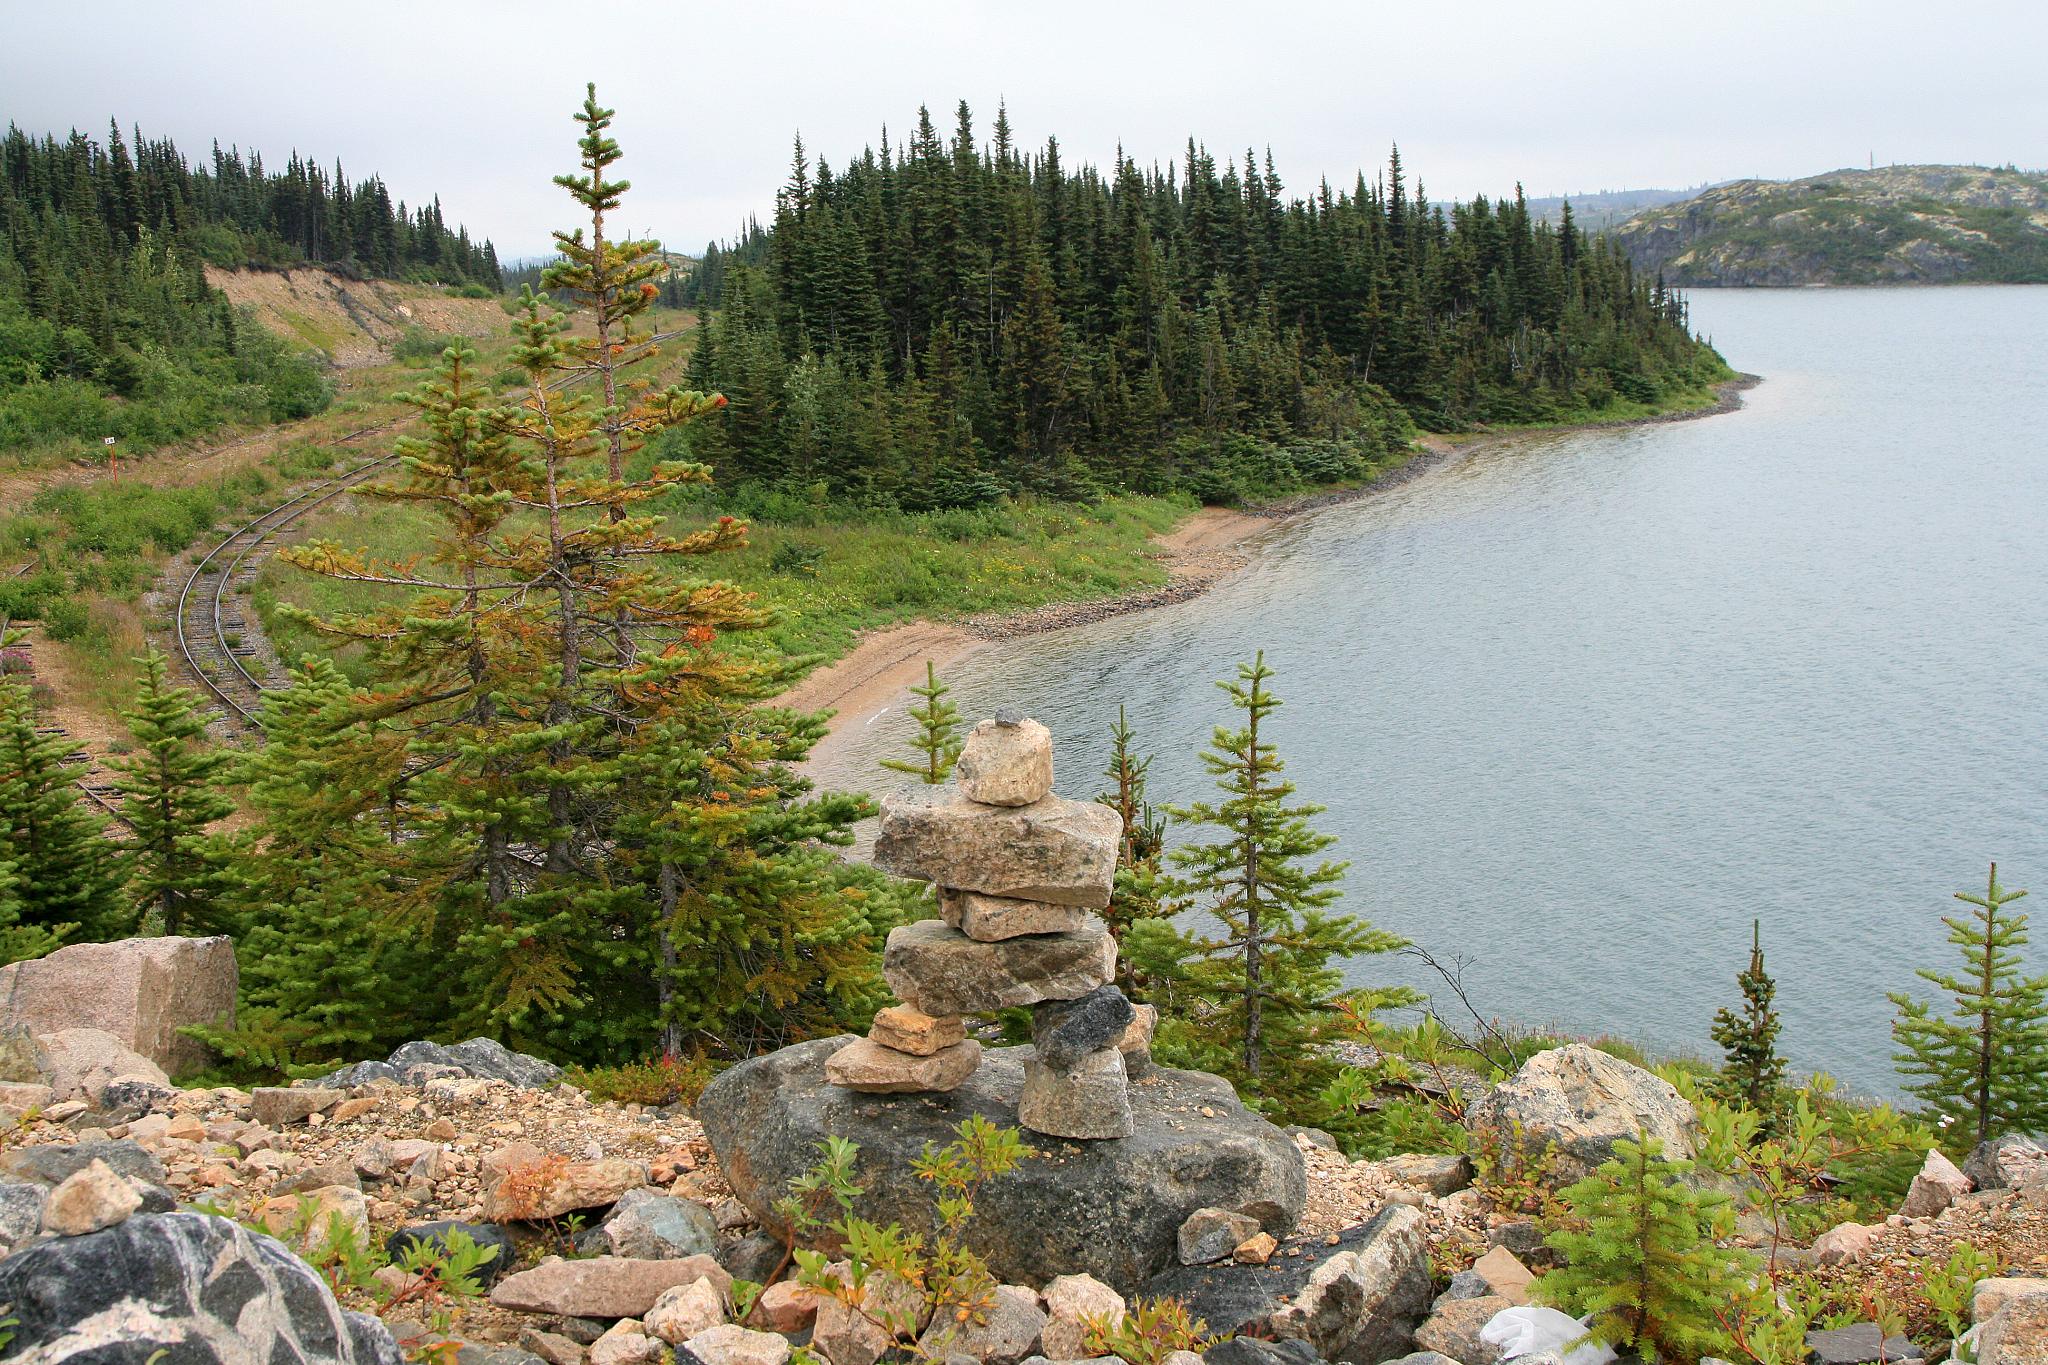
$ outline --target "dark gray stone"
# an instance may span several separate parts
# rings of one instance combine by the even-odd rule
[[[1492,1285],[1477,1271],[1467,1269],[1456,1272],[1451,1278],[1447,1287],[1435,1300],[1436,1304],[1491,1296],[1494,1291]]]
[[[1410,1351],[1414,1332],[1430,1310],[1431,1274],[1422,1215],[1409,1207],[1387,1207],[1369,1223],[1340,1232],[1336,1246],[1317,1239],[1286,1246],[1264,1266],[1225,1264],[1173,1269],[1153,1277],[1142,1293],[1148,1298],[1172,1297],[1181,1300],[1213,1336],[1235,1334],[1303,1340],[1328,1360],[1375,1363]]]
[[[1545,1241],[1545,1229],[1534,1220],[1522,1219],[1499,1224],[1489,1229],[1486,1235],[1488,1247],[1502,1246],[1533,1270],[1551,1269],[1561,1264],[1561,1257]]]
[[[101,1160],[112,1170],[135,1181],[158,1185],[165,1181],[165,1171],[157,1158],[132,1140],[90,1140],[67,1144],[52,1144],[23,1148],[0,1155],[0,1172],[53,1187],[95,1160]]]
[[[1279,1129],[1244,1108],[1226,1081],[1204,1074],[1162,1068],[1131,1092],[1136,1131],[1130,1138],[1074,1143],[1035,1138],[1036,1155],[980,1191],[967,1239],[1000,1281],[1039,1285],[1061,1274],[1086,1272],[1126,1293],[1142,1287],[1149,1277],[1175,1262],[1178,1226],[1195,1208],[1269,1202],[1284,1216],[1284,1232],[1297,1221],[1307,1193],[1301,1154]],[[932,1236],[930,1185],[916,1176],[911,1163],[930,1144],[945,1145],[971,1114],[1014,1127],[1028,1048],[990,1049],[977,1072],[953,1092],[912,1096],[866,1095],[823,1083],[824,1060],[847,1042],[842,1036],[801,1044],[730,1068],[706,1089],[696,1108],[720,1164],[741,1199],[769,1233],[785,1230],[773,1206],[793,1178],[816,1164],[819,1141],[836,1134],[861,1146],[856,1179],[868,1189],[856,1206],[861,1216]]]
[[[35,1235],[40,1230],[41,1216],[49,1194],[49,1187],[34,1180],[0,1179],[0,1247],[13,1247]]]
[[[2038,1137],[2010,1134],[1978,1144],[1969,1155],[1961,1169],[1979,1191],[2016,1188],[2048,1181],[2048,1147]]]
[[[715,1257],[720,1265],[735,1278],[765,1285],[781,1265],[786,1254],[786,1248],[780,1239],[764,1231],[756,1230],[718,1248]]]
[[[1881,1360],[1891,1365],[1901,1365],[1925,1360],[1924,1352],[1903,1335],[1885,1339],[1877,1324],[1861,1323],[1850,1327],[1809,1332],[1805,1341],[1817,1365],[1873,1365]]]
[[[1072,1001],[1046,1001],[1032,1007],[1034,1045],[1041,1060],[1056,1071],[1068,1072],[1087,1054],[1106,1049],[1118,1042],[1135,1017],[1135,1009],[1115,984],[1106,984]]]
[[[626,1191],[599,1224],[586,1230],[577,1241],[578,1250],[591,1254],[641,1259],[678,1259],[695,1254],[715,1255],[717,1223],[710,1210],[698,1202],[674,1197],[660,1189],[642,1188]]]
[[[341,1088],[354,1088],[380,1080],[397,1082],[401,1079],[397,1069],[382,1061],[363,1061],[341,1068],[318,1079],[315,1083],[322,1086]]]
[[[0,1298],[18,1321],[10,1352],[18,1356],[113,1365],[223,1365],[230,1361],[262,1361],[270,1365],[401,1365],[402,1355],[388,1331],[375,1319],[342,1310],[319,1275],[274,1240],[221,1218],[195,1213],[138,1215],[100,1232],[42,1243],[0,1262]]]
[[[457,1044],[447,1045],[417,1041],[404,1044],[394,1051],[387,1062],[403,1077],[410,1069],[423,1066],[455,1068],[459,1074],[470,1078],[503,1080],[519,1088],[536,1089],[550,1087],[560,1079],[561,1068],[539,1058],[513,1051],[492,1039],[475,1038]]]
[[[128,1077],[110,1081],[103,1090],[96,1108],[98,1113],[111,1123],[126,1123],[160,1108],[167,1108],[178,1092],[172,1087],[140,1077]]]
[[[1205,1365],[1323,1365],[1323,1360],[1307,1342],[1296,1339],[1269,1341],[1253,1337],[1239,1336],[1210,1348],[1204,1355]]]
[[[478,1247],[493,1246],[498,1254],[478,1267],[474,1275],[480,1286],[487,1288],[510,1269],[517,1256],[516,1246],[507,1231],[496,1224],[441,1220],[405,1227],[391,1234],[386,1242],[386,1252],[395,1262],[415,1245],[427,1243],[445,1247],[445,1239],[450,1232],[459,1231],[467,1234]]]

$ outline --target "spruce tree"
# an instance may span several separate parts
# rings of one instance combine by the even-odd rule
[[[0,847],[13,865],[19,925],[60,939],[112,939],[132,928],[132,917],[123,913],[119,896],[120,878],[103,819],[88,811],[79,801],[64,760],[72,747],[64,735],[41,733],[35,705],[28,688],[12,680],[0,679]]]
[[[1748,967],[1736,978],[1744,999],[1740,1014],[1725,1008],[1717,1010],[1710,1034],[1724,1052],[1724,1063],[1713,1088],[1725,1100],[1745,1106],[1760,1116],[1764,1137],[1776,1134],[1786,1064],[1775,1048],[1782,1024],[1774,1007],[1775,983],[1766,971],[1760,940],[1760,921],[1753,921],[1753,942]]]
[[[1714,1239],[1733,1230],[1727,1195],[1696,1188],[1689,1180],[1693,1163],[1664,1157],[1658,1139],[1617,1140],[1614,1157],[1561,1193],[1573,1217],[1573,1225],[1551,1232],[1545,1241],[1564,1256],[1565,1265],[1538,1278],[1532,1287],[1537,1299],[1586,1320],[1589,1336],[1607,1345],[1632,1350],[1649,1360],[1691,1362],[1703,1356],[1724,1354],[1727,1344],[1719,1316],[1745,1288],[1751,1267],[1748,1255],[1716,1247]]]
[[[1173,820],[1217,832],[1221,837],[1174,850],[1168,860],[1175,870],[1161,889],[1167,899],[1199,907],[1223,924],[1223,937],[1182,936],[1164,919],[1146,922],[1137,948],[1146,964],[1199,1002],[1200,1024],[1185,1031],[1203,1057],[1271,1107],[1299,1113],[1316,1099],[1341,1069],[1327,1054],[1329,1042],[1368,1030],[1375,1009],[1413,1003],[1410,991],[1344,988],[1341,965],[1355,957],[1397,951],[1406,942],[1355,917],[1324,912],[1338,897],[1344,864],[1307,861],[1335,842],[1310,824],[1320,805],[1288,803],[1294,791],[1266,729],[1279,700],[1267,688],[1272,675],[1261,654],[1220,685],[1244,718],[1240,728],[1217,727],[1203,761],[1224,799],[1166,808]]]
[[[880,764],[886,769],[915,776],[925,785],[940,785],[949,779],[964,745],[964,739],[959,735],[960,721],[957,709],[946,698],[951,691],[937,679],[934,663],[928,660],[926,683],[908,689],[923,702],[909,708],[907,714],[918,726],[918,731],[907,743],[923,756],[917,760],[883,759]]]
[[[234,811],[234,803],[220,787],[231,755],[208,748],[196,693],[168,682],[166,655],[153,648],[138,660],[142,669],[133,706],[121,712],[137,748],[109,763],[121,776],[115,785],[123,795],[122,818],[132,832],[122,845],[130,896],[137,902],[143,927],[167,935],[227,932],[233,927],[223,905],[230,886],[231,846],[208,828]]]
[[[1165,824],[1148,801],[1147,789],[1152,756],[1137,754],[1135,736],[1122,705],[1111,731],[1111,754],[1104,774],[1112,786],[1095,799],[1117,812],[1121,825],[1116,873],[1110,904],[1102,914],[1120,947],[1117,965],[1118,984],[1129,994],[1144,1000],[1147,986],[1134,958],[1122,948],[1134,924],[1170,913],[1159,895],[1160,858],[1164,848]]]
[[[1965,1147],[2001,1134],[2039,1132],[2048,1122],[2048,977],[2023,974],[2021,949],[2028,943],[2027,916],[2007,909],[2028,893],[2002,887],[1993,862],[1985,894],[1955,893],[1955,899],[1974,907],[1969,916],[1944,916],[1949,942],[1959,948],[1963,967],[1953,974],[1922,968],[1916,974],[1952,998],[1953,1012],[1946,1018],[1933,1015],[1933,1006],[1900,992],[1889,995],[1898,1012],[1893,1027],[1897,1065],[1911,1079],[1905,1087],[1933,1114],[1965,1120],[1957,1144]]]

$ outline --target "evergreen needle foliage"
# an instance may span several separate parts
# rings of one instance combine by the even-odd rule
[[[121,713],[136,744],[134,752],[109,763],[121,775],[115,786],[123,794],[122,817],[132,834],[122,845],[130,894],[138,903],[143,927],[166,935],[223,933],[235,927],[225,905],[232,885],[230,844],[209,829],[236,809],[221,785],[232,756],[210,748],[205,742],[206,724],[196,693],[168,682],[168,657],[152,648],[142,657],[134,706]]]
[[[1405,942],[1356,917],[1325,913],[1337,897],[1344,864],[1307,861],[1335,842],[1310,824],[1321,806],[1289,803],[1294,791],[1270,738],[1269,719],[1280,703],[1267,686],[1273,676],[1261,654],[1220,685],[1244,719],[1240,728],[1217,727],[1203,761],[1224,799],[1167,808],[1173,820],[1218,837],[1174,850],[1161,894],[1176,911],[1197,905],[1224,926],[1221,937],[1185,935],[1166,918],[1145,919],[1128,935],[1140,968],[1164,982],[1177,1019],[1173,1037],[1204,1065],[1228,1075],[1265,1106],[1307,1123],[1341,1068],[1327,1055],[1329,1042],[1368,1032],[1376,1009],[1413,1003],[1412,992],[1344,987],[1339,965],[1352,958],[1398,950]]]
[[[1747,968],[1737,978],[1744,999],[1740,1013],[1723,1008],[1716,1012],[1710,1035],[1723,1048],[1725,1060],[1714,1089],[1722,1098],[1750,1109],[1761,1118],[1763,1135],[1775,1136],[1782,1103],[1785,1063],[1775,1047],[1782,1025],[1774,1007],[1775,981],[1767,974],[1760,938],[1760,921],[1754,921],[1752,950]]]
[[[1688,1362],[1726,1350],[1719,1317],[1746,1286],[1751,1257],[1716,1246],[1714,1239],[1729,1232],[1728,1197],[1697,1189],[1687,1181],[1693,1164],[1663,1157],[1658,1139],[1616,1141],[1614,1157],[1561,1193],[1577,1224],[1551,1233],[1545,1240],[1565,1257],[1565,1265],[1540,1277],[1533,1286],[1538,1298],[1587,1320],[1589,1336],[1608,1345],[1633,1350],[1651,1360]]]
[[[10,920],[4,951],[19,957],[37,957],[67,938],[115,938],[133,925],[121,906],[119,869],[102,819],[81,806],[65,761],[73,745],[62,733],[44,734],[28,687],[0,677],[0,859],[10,865],[10,891],[0,894],[0,902]]]
[[[934,663],[928,660],[926,683],[908,689],[923,703],[909,708],[908,715],[918,725],[918,731],[908,742],[922,757],[914,760],[883,759],[880,764],[886,769],[915,776],[925,785],[940,785],[950,778],[965,741],[959,734],[960,718],[956,707],[945,699],[951,691],[937,679]]]
[[[1917,975],[1952,998],[1954,1008],[1948,1018],[1934,1016],[1933,1006],[1900,992],[1889,995],[1898,1012],[1893,1027],[1897,1065],[1910,1080],[1906,1087],[1932,1113],[1965,1119],[1956,1144],[1965,1147],[2007,1132],[2037,1133],[2048,1121],[2048,976],[2030,977],[2023,974],[2021,950],[2028,943],[2027,915],[2007,909],[2028,893],[2002,887],[1993,862],[1984,894],[1955,893],[1955,899],[1974,907],[1968,917],[1944,916],[1949,942],[1958,948],[1963,962],[1959,973],[1919,969]]]
[[[1151,755],[1138,755],[1136,737],[1122,705],[1111,731],[1111,754],[1103,774],[1112,786],[1095,799],[1118,813],[1121,826],[1117,865],[1110,904],[1102,914],[1120,947],[1116,970],[1118,983],[1133,999],[1147,999],[1149,986],[1123,945],[1135,924],[1171,913],[1160,897],[1160,863],[1165,841],[1165,821],[1150,804],[1147,793]]]

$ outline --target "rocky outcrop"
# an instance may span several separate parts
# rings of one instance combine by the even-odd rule
[[[499,1080],[522,1089],[542,1089],[558,1083],[562,1068],[537,1057],[513,1051],[492,1039],[476,1038],[450,1045],[417,1040],[401,1045],[384,1061],[363,1061],[321,1077],[320,1085],[350,1087],[385,1079],[416,1087],[436,1078]]]
[[[1225,1265],[1178,1268],[1155,1276],[1146,1288],[1146,1297],[1179,1297],[1215,1334],[1236,1333],[1304,1341],[1326,1360],[1368,1363],[1389,1360],[1410,1350],[1414,1333],[1429,1314],[1431,1277],[1424,1215],[1412,1208],[1391,1206],[1365,1225],[1339,1233],[1333,1246],[1317,1242],[1290,1247],[1263,1266]]]
[[[204,1044],[179,1032],[185,1025],[233,1025],[239,977],[232,941],[224,935],[204,938],[158,937],[72,945],[35,960],[0,967],[0,1028],[20,1028],[35,1036],[74,1029],[97,1029],[176,1077],[205,1067],[210,1054]]]
[[[1666,1157],[1689,1161],[1696,1155],[1697,1113],[1671,1085],[1652,1074],[1590,1046],[1576,1043],[1535,1054],[1508,1080],[1469,1107],[1466,1126],[1499,1142],[1517,1142],[1533,1158],[1554,1147],[1550,1177],[1561,1186],[1583,1177],[1614,1155],[1614,1143],[1644,1135],[1658,1140]]]
[[[139,1214],[105,1230],[44,1242],[0,1262],[0,1300],[17,1320],[9,1360],[29,1365],[88,1359],[106,1365],[176,1365],[259,1361],[290,1365],[400,1365],[402,1357],[389,1332],[377,1320],[341,1309],[319,1275],[274,1240],[217,1217],[194,1213]]]
[[[1038,1141],[1038,1154],[979,1192],[968,1238],[1000,1280],[1034,1284],[1081,1269],[1118,1288],[1134,1289],[1177,1260],[1177,1232],[1187,1216],[1202,1207],[1268,1205],[1270,1230],[1285,1234],[1298,1219],[1307,1193],[1302,1157],[1285,1133],[1243,1107],[1227,1083],[1205,1074],[1158,1068],[1146,1082],[1130,1087],[1135,1131],[1121,1140],[1077,1143]],[[765,1226],[781,1228],[773,1206],[792,1178],[816,1163],[819,1140],[836,1134],[861,1146],[857,1177],[867,1190],[857,1205],[862,1216],[931,1234],[931,1188],[910,1167],[927,1145],[950,1143],[960,1122],[977,1113],[997,1125],[1012,1124],[1021,1095],[1028,1048],[990,1049],[968,1081],[946,1094],[900,1097],[867,1095],[822,1083],[825,1062],[846,1040],[825,1038],[742,1063],[715,1079],[697,1104],[697,1115],[736,1194]]]
[[[2037,1185],[2048,1185],[2048,1149],[2039,1138],[2022,1135],[2005,1135],[1979,1144],[1969,1155],[1961,1169],[1978,1190],[2019,1189]]]

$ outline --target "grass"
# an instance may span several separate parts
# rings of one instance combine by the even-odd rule
[[[1150,551],[1150,538],[1170,528],[1196,506],[1190,497],[1113,496],[1091,504],[1018,501],[987,508],[915,514],[820,505],[772,522],[753,517],[749,546],[740,552],[674,566],[694,576],[725,579],[753,592],[777,611],[778,621],[758,638],[785,653],[837,657],[851,648],[861,631],[917,619],[944,620],[1105,596],[1164,583],[1167,571]],[[280,601],[324,616],[362,610],[393,600],[392,590],[319,578],[271,559],[258,576],[253,602],[283,655],[332,652],[346,671],[362,667],[350,649],[334,652],[327,638],[277,617]],[[429,551],[436,528],[433,518],[419,509],[350,499],[351,506],[320,521],[317,534],[349,546],[373,546],[377,555],[401,558]],[[728,509],[714,497],[678,494],[656,508],[685,530]]]

